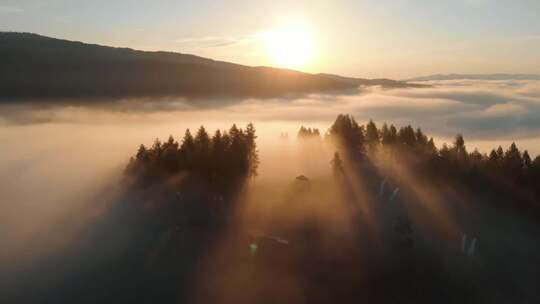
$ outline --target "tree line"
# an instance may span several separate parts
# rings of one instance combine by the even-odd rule
[[[126,174],[130,179],[133,185],[144,188],[171,178],[185,174],[190,181],[209,191],[213,190],[219,191],[240,181],[256,176],[259,162],[256,140],[257,136],[254,125],[250,122],[245,129],[239,128],[234,124],[228,131],[216,130],[213,136],[209,135],[204,126],[200,127],[194,137],[189,129],[186,130],[181,142],[176,141],[172,135],[163,143],[157,138],[151,147],[141,144],[135,156],[130,159],[126,169]]]
[[[312,138],[320,138],[320,131],[316,128],[307,128],[303,126],[301,126],[297,134],[297,138],[299,139]]]
[[[326,134],[326,138],[333,140],[339,152],[345,155],[347,160],[354,162],[371,160],[382,157],[387,161],[407,161],[412,162],[415,169],[424,174],[431,174],[455,180],[473,187],[483,186],[490,187],[502,185],[511,191],[521,190],[540,198],[540,155],[533,159],[527,150],[521,151],[514,142],[506,150],[500,146],[487,153],[481,153],[476,149],[469,153],[464,138],[461,134],[457,134],[453,142],[449,145],[445,143],[438,149],[434,143],[433,137],[429,137],[419,128],[414,128],[410,125],[397,128],[392,124],[384,123],[379,129],[372,119],[365,126],[359,124],[351,115],[339,115]],[[337,159],[337,163],[341,163],[341,159]]]

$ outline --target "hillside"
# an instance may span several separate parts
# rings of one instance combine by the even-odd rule
[[[335,92],[354,89],[361,85],[380,85],[386,87],[405,87],[407,83],[384,79],[374,80],[348,78],[325,74],[310,74],[290,70],[264,67],[251,67],[208,59],[192,55],[167,52],[147,52],[124,48],[116,48],[51,38],[34,34],[3,32],[0,37],[0,101],[30,99],[35,100],[65,98],[112,97],[184,96],[193,99],[213,97],[274,97],[292,94],[323,92]]]

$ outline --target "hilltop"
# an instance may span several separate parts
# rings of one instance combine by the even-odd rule
[[[311,74],[291,70],[266,67],[253,67],[209,59],[193,55],[168,52],[154,52],[140,51],[127,48],[118,48],[58,39],[27,33],[1,32],[0,40],[0,100],[83,98],[152,97],[179,96],[191,99],[217,98],[237,98],[254,97],[259,98],[276,97],[294,94],[319,93],[333,93],[353,90],[361,86],[379,85],[385,87],[405,87],[410,85],[404,82],[385,79],[374,80],[342,77],[328,74]]]

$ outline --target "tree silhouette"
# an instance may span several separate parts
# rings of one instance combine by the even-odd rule
[[[182,143],[180,150],[181,166],[183,167],[190,168],[195,164],[193,164],[196,151],[194,139],[189,129],[186,129],[185,134],[183,138]]]
[[[410,125],[400,127],[398,132],[394,125],[383,124],[380,131],[371,119],[365,127],[356,123],[352,116],[340,114],[328,131],[327,137],[333,139],[340,154],[335,154],[332,163],[341,164],[340,155],[346,155],[346,161],[371,161],[363,156],[367,153],[375,153],[376,147],[380,146],[395,157],[382,159],[385,161],[398,162],[402,161],[414,166],[423,175],[442,179],[446,182],[458,183],[477,191],[483,186],[487,191],[514,198],[516,194],[520,192],[520,197],[525,198],[535,195],[536,199],[540,199],[540,186],[537,182],[540,178],[540,156],[532,160],[528,151],[520,152],[516,144],[512,143],[506,152],[501,146],[491,150],[489,154],[483,154],[475,148],[472,153],[468,153],[463,134],[457,134],[450,147],[444,142],[439,150],[435,145],[433,138],[429,138],[419,127],[415,129]],[[540,216],[540,205],[534,204],[528,199],[529,204],[533,204],[531,208],[536,208],[538,216]],[[305,134],[309,133],[309,129],[301,129],[300,133]],[[515,209],[520,209],[519,205],[515,205]],[[368,146],[368,152],[363,146]]]
[[[242,180],[256,176],[259,162],[256,144],[256,131],[254,125],[249,123],[244,131],[233,124],[228,133],[217,130],[211,139],[203,125],[199,128],[194,138],[189,129],[186,130],[180,147],[171,135],[164,144],[157,138],[150,149],[141,144],[134,158],[132,157],[126,169],[126,174],[134,181],[133,186],[145,188],[157,183],[162,183],[171,177],[183,172],[188,174],[187,183],[191,180],[200,188],[207,192],[218,191],[223,192],[228,187],[236,185]]]
[[[428,142],[428,139],[426,135],[424,135],[424,134],[420,128],[417,128],[416,132],[415,133],[415,137],[417,145],[422,149],[423,149],[427,146]]]
[[[386,122],[382,125],[380,133],[381,143],[383,145],[389,145],[393,144],[391,137],[390,129],[387,124]]]
[[[246,139],[247,149],[249,168],[249,176],[253,177],[257,176],[257,170],[259,165],[259,161],[257,148],[256,141],[257,136],[256,135],[256,131],[254,125],[251,123],[249,123],[246,128]]]
[[[365,139],[369,149],[370,154],[371,153],[375,153],[378,146],[380,142],[380,135],[376,125],[373,121],[374,120],[369,120],[368,124],[366,126],[366,134]]]
[[[532,161],[530,156],[527,150],[524,150],[522,158],[523,158],[523,167],[526,169],[530,169],[532,165]]]
[[[301,126],[297,134],[297,138],[300,139],[308,139],[313,138],[320,139],[320,133],[318,129],[316,128],[306,128],[303,126]]]
[[[409,125],[408,126],[400,128],[398,134],[398,141],[403,145],[405,145],[410,147],[414,147],[416,144],[416,136],[413,128]]]
[[[346,154],[348,159],[351,161],[356,161],[362,159],[365,154],[365,138],[363,126],[360,126],[352,116],[340,114],[328,131],[328,137],[335,142],[339,149]]]
[[[516,181],[521,177],[523,166],[523,160],[520,152],[515,143],[512,143],[508,150],[504,154],[503,164],[504,170],[508,176],[511,180]]]
[[[398,138],[397,131],[396,127],[392,124],[390,127],[389,141],[389,144],[395,144],[397,141],[397,136]]]

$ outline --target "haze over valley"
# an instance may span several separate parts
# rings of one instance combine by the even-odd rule
[[[536,277],[540,267],[540,104],[540,69],[537,59],[540,24],[532,12],[540,10],[536,1],[501,2],[460,0],[450,3],[376,1],[333,1],[247,4],[143,2],[90,3],[62,1],[48,3],[0,1],[0,257],[0,303],[359,303],[537,303]]]

